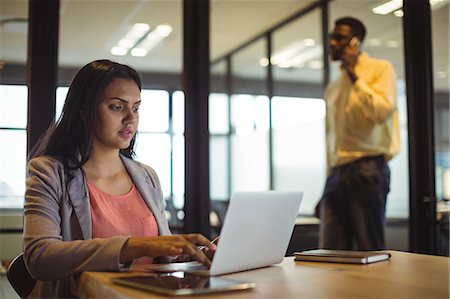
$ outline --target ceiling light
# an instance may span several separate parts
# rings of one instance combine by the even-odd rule
[[[308,38],[303,40],[303,44],[306,46],[313,46],[317,43],[316,42],[315,40],[311,38]]]
[[[110,51],[112,55],[121,56],[123,56],[127,54],[128,50],[127,48],[123,47],[116,46],[112,48],[111,49]]]
[[[143,23],[136,23],[125,35],[110,51],[112,55],[126,55],[130,49],[136,45],[143,37],[147,35],[150,29],[150,25]]]
[[[156,27],[155,32],[156,34],[162,37],[167,37],[171,34],[172,30],[172,27],[170,25],[166,24],[163,24]]]
[[[271,58],[271,63],[276,65],[280,64],[284,61],[289,59],[294,56],[298,53],[302,51],[306,46],[303,41],[297,41],[291,43],[285,47],[276,52]]]
[[[429,2],[431,6],[432,9],[434,10],[438,9],[443,6],[449,2],[449,0],[430,0]]]
[[[322,54],[322,49],[320,44],[317,44],[315,40],[311,38],[308,38],[303,40],[297,41],[290,44],[278,51],[272,56],[270,60],[272,64],[276,65],[281,68],[299,67],[303,67],[308,60],[314,59],[318,57]]]
[[[380,39],[372,38],[373,39],[370,39],[367,41],[367,45],[370,46],[381,46],[381,44],[382,44]]]
[[[269,61],[268,59],[264,57],[265,58],[261,58],[259,62],[260,65],[264,67],[268,66],[269,65]]]
[[[393,15],[394,14],[396,17],[403,17],[404,15],[404,13],[402,9],[401,9],[394,11]]]
[[[403,0],[391,0],[373,8],[372,11],[373,13],[382,15],[386,15],[394,11],[394,15],[398,17],[403,17],[403,11],[399,9],[402,8],[403,4]],[[439,8],[443,6],[449,2],[449,0],[429,0],[430,5],[433,10],[439,9]]]
[[[144,50],[146,49],[140,48],[134,48],[132,49],[131,49],[130,53],[132,56],[139,57],[143,57],[147,55],[148,51]]]
[[[302,51],[295,56],[290,58],[290,59],[283,61],[283,65],[286,67],[303,67],[307,61],[314,60],[322,55],[323,51],[322,47],[319,45],[315,45],[317,46],[310,47]]]
[[[386,2],[372,9],[372,12],[376,14],[385,15],[397,10],[403,6],[403,1],[401,0],[393,0]]]
[[[443,79],[447,78],[448,75],[446,71],[437,71],[436,74],[438,79]]]
[[[387,41],[386,43],[387,47],[392,48],[398,48],[399,44],[397,41],[391,40],[392,41]]]
[[[159,25],[137,44],[130,52],[132,56],[143,57],[149,52],[159,43],[165,38],[170,35],[172,31],[172,26],[165,24],[161,24],[163,25]]]

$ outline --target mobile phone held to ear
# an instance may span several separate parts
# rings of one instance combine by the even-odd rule
[[[357,38],[359,37],[354,36],[354,38],[353,36],[349,42],[348,46],[353,47],[359,47],[360,43],[359,39]]]
[[[360,51],[359,50],[360,41],[357,36],[353,36],[347,44],[344,44],[339,48],[340,58],[342,61],[343,57],[347,51],[347,50],[351,49],[352,51],[350,52],[354,52],[354,50]]]

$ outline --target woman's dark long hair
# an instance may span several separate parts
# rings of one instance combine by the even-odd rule
[[[84,165],[91,155],[93,129],[96,112],[97,104],[101,95],[106,87],[115,79],[122,79],[133,80],[141,91],[142,84],[138,74],[135,70],[128,66],[107,60],[96,60],[81,68],[73,80],[68,92],[61,116],[55,124],[52,124],[40,139],[30,154],[29,159],[43,155],[48,155],[61,158],[67,173],[69,169],[77,169]],[[134,147],[136,135],[132,139],[128,148],[120,150],[122,154],[130,158],[134,157]]]

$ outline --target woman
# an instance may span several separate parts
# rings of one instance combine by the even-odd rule
[[[106,60],[100,60],[89,63],[79,71],[69,89],[62,115],[58,122],[50,128],[35,149],[28,164],[27,183],[24,209],[25,221],[24,226],[25,262],[30,273],[38,281],[30,297],[73,297],[73,285],[77,274],[87,270],[118,271],[133,263],[150,263],[155,258],[169,260],[178,255],[186,255],[209,266],[211,261],[196,245],[204,245],[212,251],[216,248],[209,240],[200,234],[171,235],[164,213],[163,197],[158,177],[152,168],[132,160],[139,114],[141,82],[136,71],[127,66]]]

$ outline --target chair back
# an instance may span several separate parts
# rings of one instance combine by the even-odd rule
[[[27,298],[30,294],[36,282],[31,276],[28,271],[25,265],[23,257],[23,252],[21,254],[14,258],[10,264],[7,270],[7,277],[9,282],[14,289],[21,298]]]

